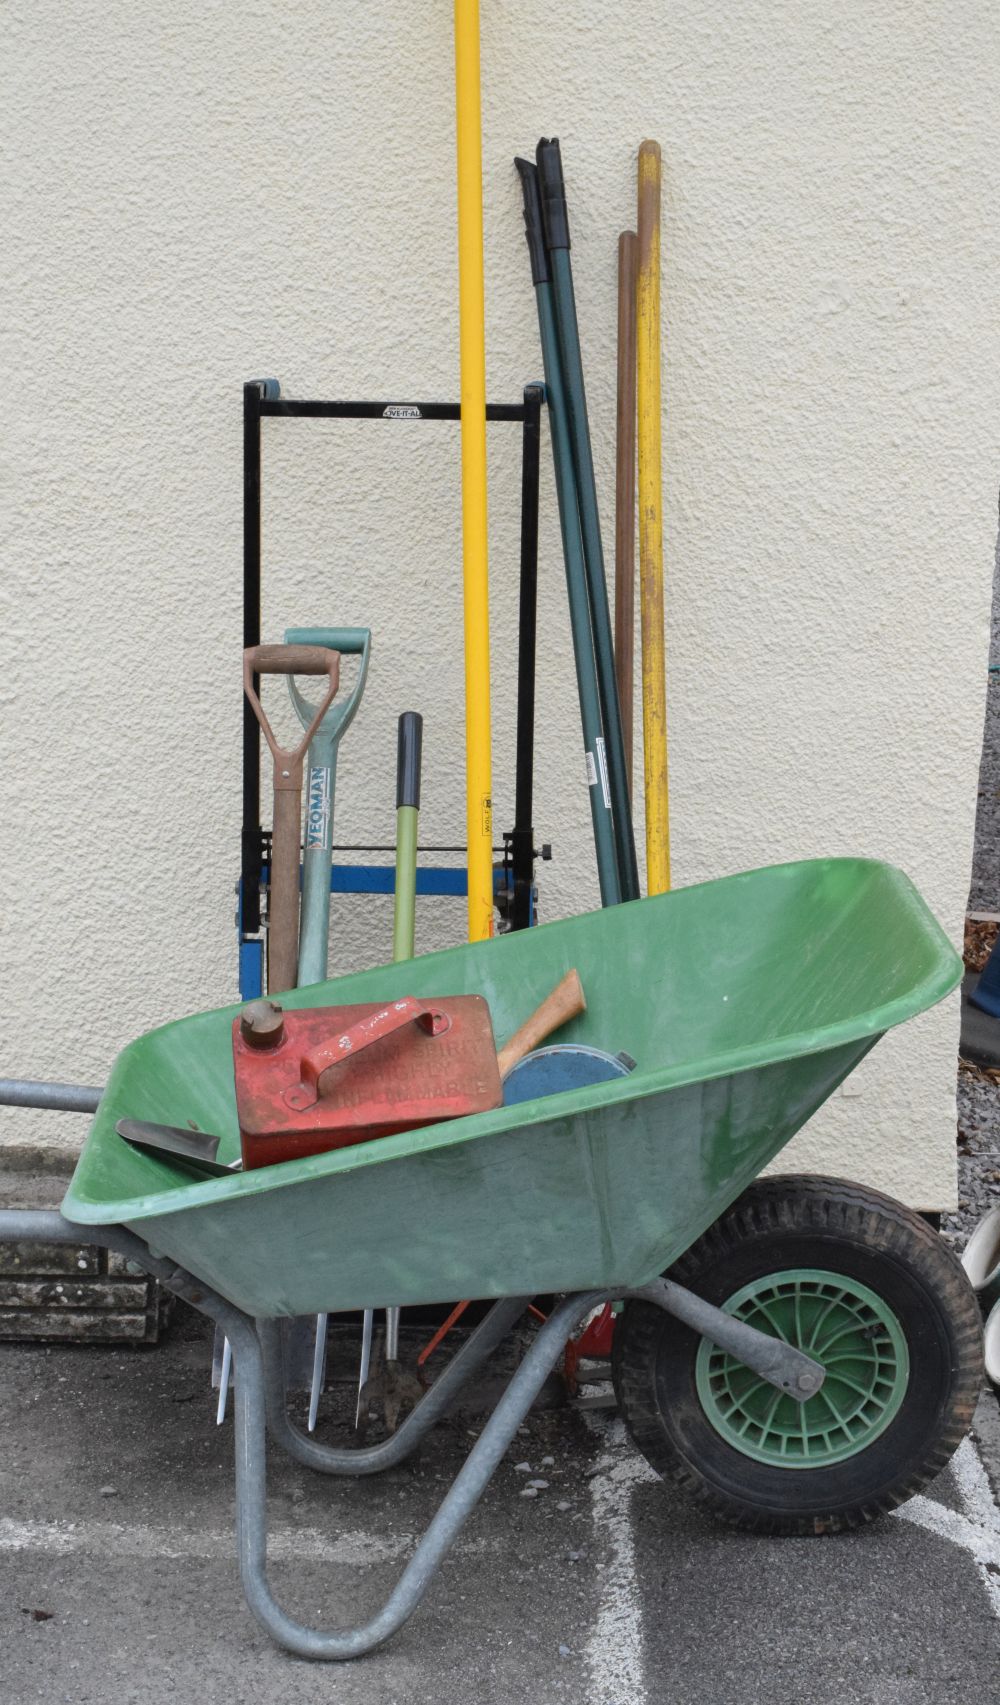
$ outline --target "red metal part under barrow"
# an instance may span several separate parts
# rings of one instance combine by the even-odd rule
[[[608,1302],[601,1309],[584,1327],[577,1337],[568,1339],[564,1350],[564,1376],[571,1395],[575,1395],[579,1386],[578,1370],[581,1359],[605,1360],[611,1357],[615,1320],[612,1303]]]
[[[409,996],[386,1004],[367,1004],[283,1012],[273,1001],[253,1002],[233,1024],[233,1040],[237,1106],[245,1170],[277,1163],[501,1106],[502,1091],[488,1004],[480,995],[421,1000]]]

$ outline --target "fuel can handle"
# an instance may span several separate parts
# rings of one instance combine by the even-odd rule
[[[289,1106],[299,1111],[315,1105],[321,1094],[320,1080],[327,1071],[411,1022],[416,1022],[431,1036],[441,1035],[450,1028],[451,1020],[442,1009],[429,1006],[413,997],[403,997],[373,1014],[367,1015],[323,1045],[302,1056],[300,1068],[302,1082],[287,1091],[285,1098]]]

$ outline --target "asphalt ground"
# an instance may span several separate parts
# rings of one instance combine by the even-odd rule
[[[1000,1518],[989,1477],[1000,1487],[1000,1418],[992,1395],[981,1404],[976,1435],[923,1497],[859,1534],[812,1540],[763,1540],[731,1533],[658,1481],[631,1446],[614,1414],[561,1408],[532,1413],[424,1602],[399,1634],[376,1654],[346,1665],[313,1665],[276,1650],[245,1608],[233,1555],[232,1422],[216,1427],[208,1377],[209,1344],[194,1317],[181,1313],[160,1346],[147,1350],[0,1345],[0,1694],[6,1705],[167,1705],[306,1705],[333,1700],[351,1705],[537,1705],[567,1699],[591,1705],[936,1705],[1000,1702]],[[406,1465],[358,1484],[314,1475],[272,1451],[270,1463],[271,1583],[288,1610],[331,1627],[365,1620],[386,1595],[483,1421],[474,1408],[449,1418]],[[320,1430],[341,1435],[350,1397],[349,1368],[330,1382]],[[525,1498],[530,1477],[548,1482]]]

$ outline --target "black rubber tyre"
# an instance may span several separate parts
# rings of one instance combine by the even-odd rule
[[[983,1381],[982,1332],[977,1300],[956,1257],[920,1217],[890,1198],[844,1181],[804,1176],[758,1180],[670,1269],[669,1277],[720,1307],[746,1287],[771,1275],[817,1268],[868,1288],[892,1314],[904,1341],[909,1370],[899,1377],[896,1409],[880,1434],[844,1460],[789,1467],[748,1456],[713,1422],[703,1402],[696,1373],[701,1337],[648,1302],[628,1301],[614,1333],[613,1374],[618,1401],[635,1443],[656,1471],[685,1489],[733,1526],[763,1534],[811,1535],[852,1529],[889,1511],[918,1491],[944,1468],[969,1427]]]

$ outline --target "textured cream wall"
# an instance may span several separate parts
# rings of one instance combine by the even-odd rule
[[[992,264],[1000,232],[995,190],[997,13],[987,0],[844,0],[835,9],[794,0],[680,0],[647,8],[576,0],[482,0],[489,395],[510,399],[541,370],[512,156],[545,132],[561,135],[571,190],[578,294],[606,534],[612,533],[615,234],[632,216],[634,148],[645,133],[662,140],[665,163],[665,429],[674,876],[682,883],[773,860],[832,852],[876,854],[904,865],[957,938],[968,884],[996,514],[999,337]],[[2,291],[4,338],[2,789],[4,1071],[101,1080],[117,1047],[147,1025],[234,995],[233,898],[239,818],[240,382],[275,373],[290,395],[457,396],[451,9],[443,0],[225,5],[198,0],[9,0],[4,12]],[[376,641],[370,694],[342,756],[340,838],[391,839],[395,713],[412,704],[426,714],[425,835],[457,839],[463,826],[458,441],[453,428],[273,424],[266,438],[266,638],[290,622],[371,623]],[[797,1143],[796,1161],[874,1180],[925,1206],[953,1198],[954,1005],[887,1041]],[[557,852],[540,877],[547,917],[597,903],[548,445],[544,446],[537,827]],[[512,818],[517,434],[496,427],[491,442],[495,785],[498,827]],[[389,907],[372,901],[336,905],[334,963],[351,967],[388,953]],[[461,937],[463,906],[420,912],[420,947]],[[4,1130],[53,1129],[12,1115]]]

